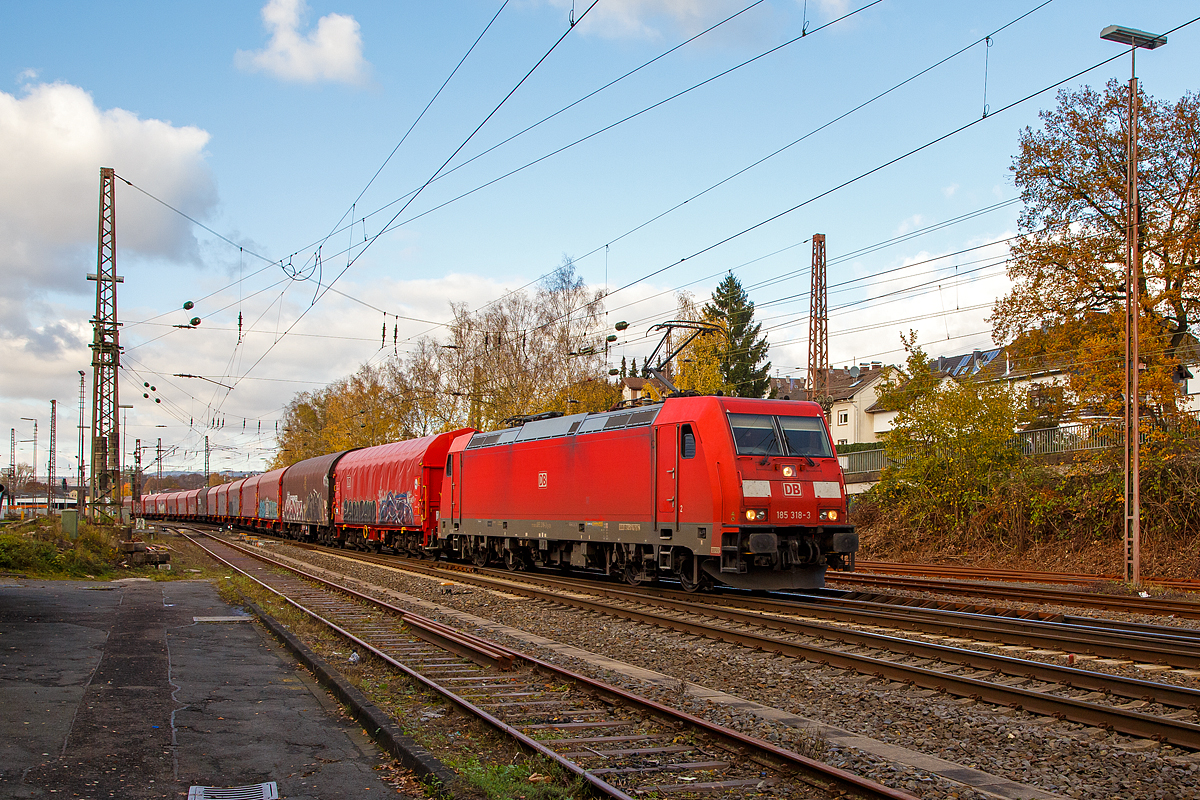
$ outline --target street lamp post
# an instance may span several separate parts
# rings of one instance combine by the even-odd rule
[[[1126,285],[1125,364],[1124,513],[1123,534],[1125,579],[1140,586],[1140,435],[1139,416],[1140,406],[1139,370],[1140,362],[1138,349],[1141,290],[1139,232],[1140,214],[1138,188],[1138,90],[1136,74],[1136,52],[1137,48],[1154,49],[1167,43],[1166,37],[1116,25],[1106,27],[1101,33],[1102,39],[1128,45],[1131,53],[1131,76],[1129,88],[1126,166]]]

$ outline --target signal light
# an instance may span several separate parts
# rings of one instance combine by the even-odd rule
[[[782,473],[784,477],[794,477],[796,474],[796,470],[795,466],[791,465],[784,465],[782,468]]]
[[[830,521],[836,521],[839,516],[838,510],[830,510],[822,510],[819,514],[819,519]]]
[[[758,521],[762,521],[766,520],[767,516],[766,510],[760,509],[748,509],[745,513],[746,519],[751,522]]]

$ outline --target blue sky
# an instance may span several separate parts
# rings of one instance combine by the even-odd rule
[[[212,437],[215,468],[254,469],[269,452],[280,410],[296,391],[318,387],[392,351],[390,327],[397,324],[401,348],[437,326],[389,317],[388,348],[380,352],[381,312],[435,322],[448,320],[451,300],[477,307],[546,273],[570,255],[589,284],[626,288],[609,297],[610,319],[632,322],[615,355],[641,358],[654,346],[645,329],[670,315],[679,288],[705,298],[725,271],[733,269],[749,290],[769,333],[776,375],[804,374],[810,234],[828,235],[832,362],[900,361],[899,332],[913,328],[934,356],[989,346],[988,306],[1005,291],[1002,244],[928,264],[927,259],[1011,237],[1020,206],[1008,170],[1020,130],[1055,102],[1052,91],[997,114],[1002,107],[1086,69],[1120,50],[1097,35],[1109,23],[1162,32],[1196,17],[1195,3],[1055,0],[959,56],[821,131],[831,120],[1038,7],[1038,0],[978,3],[823,0],[766,0],[614,86],[429,185],[389,231],[371,240],[400,206],[387,206],[424,183],[566,31],[570,33],[449,163],[456,166],[748,6],[753,0],[602,0],[572,29],[567,21],[588,7],[578,0],[510,1],[356,206],[361,223],[326,240],[318,276],[326,281],[347,266],[347,244],[358,258],[329,293],[311,306],[316,288],[255,257],[312,266],[312,256],[497,11],[502,1],[438,3],[277,0],[259,3],[0,3],[0,180],[0,273],[7,287],[0,303],[0,425],[31,439],[27,417],[39,418],[44,455],[50,398],[60,401],[58,472],[74,470],[79,368],[89,370],[96,217],[99,166],[111,166],[138,188],[117,184],[119,265],[129,435],[178,447],[167,467],[196,466],[203,435]],[[1166,48],[1140,54],[1137,70],[1149,94],[1170,100],[1197,88],[1199,23],[1172,34]],[[485,184],[799,36],[807,21],[808,36],[483,189]],[[812,198],[983,116],[985,102],[992,113],[972,128],[818,199]],[[1069,88],[1129,77],[1127,56],[1064,84]],[[806,134],[791,148],[647,225],[650,220]],[[230,245],[148,198],[144,190],[242,246]],[[237,388],[172,377],[175,372],[204,375]],[[195,314],[204,320],[197,331],[171,328]],[[858,252],[908,233],[920,234],[872,252]],[[153,382],[160,405],[134,390]],[[969,219],[929,232],[925,228],[982,211]],[[800,204],[802,208],[713,246]],[[21,442],[17,460],[29,461],[32,445]],[[247,335],[236,341],[239,310]]]

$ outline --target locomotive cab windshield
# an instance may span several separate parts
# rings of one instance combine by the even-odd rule
[[[833,452],[821,418],[811,417],[778,416],[759,414],[728,414],[738,455],[784,456],[818,458],[833,458]]]

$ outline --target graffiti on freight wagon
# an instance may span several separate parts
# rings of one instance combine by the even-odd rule
[[[414,524],[414,516],[409,492],[401,493],[387,492],[381,494],[379,502],[379,522],[402,525],[409,525]]]
[[[349,524],[373,524],[410,525],[417,524],[410,492],[400,493],[384,490],[379,492],[377,500],[344,500],[342,509],[343,521]]]
[[[297,495],[289,494],[284,499],[284,518],[290,521],[324,523],[328,517],[328,508],[324,495],[314,488],[303,501]]]
[[[369,500],[345,500],[342,505],[343,519],[344,523],[365,524],[374,524],[376,520],[376,502]]]
[[[259,500],[258,507],[258,517],[265,519],[278,519],[278,501],[272,498],[264,498]]]

